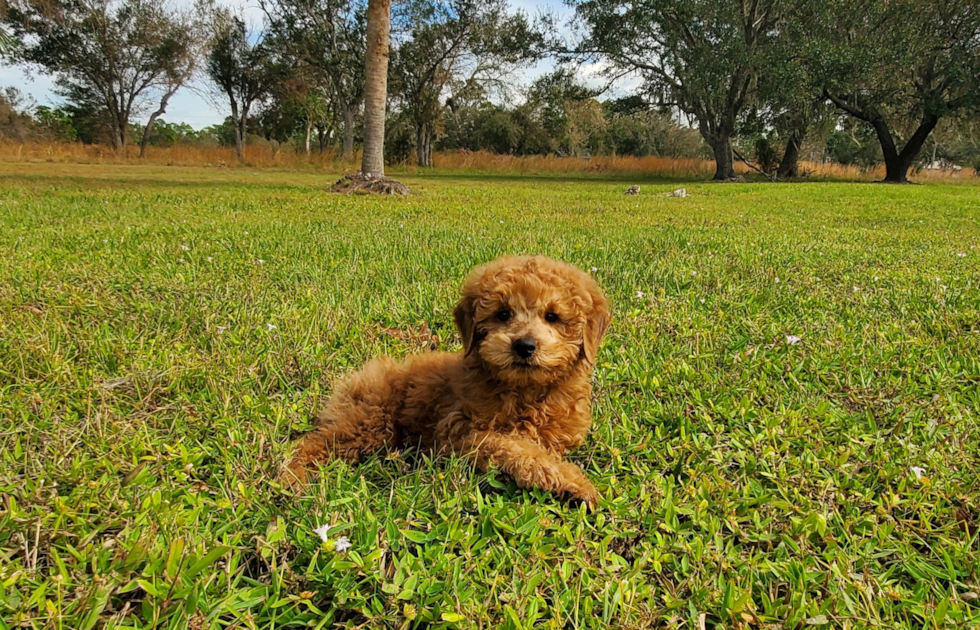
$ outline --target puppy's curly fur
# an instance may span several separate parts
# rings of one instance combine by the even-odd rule
[[[398,363],[386,358],[375,359],[340,385],[317,418],[315,429],[300,439],[288,467],[286,481],[295,486],[305,483],[313,464],[337,457],[353,464],[381,449],[413,446],[439,454],[453,452],[473,459],[482,471],[492,464],[512,476],[521,488],[538,487],[594,507],[598,492],[581,469],[563,459],[569,450],[581,444],[590,426],[590,379],[596,354],[610,320],[610,304],[593,279],[575,267],[540,256],[530,257],[503,257],[474,270],[464,283],[461,300],[453,313],[464,343],[463,352],[423,354]]]

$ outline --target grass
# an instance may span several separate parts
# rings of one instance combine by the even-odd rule
[[[622,181],[406,176],[416,193],[407,198],[341,197],[324,192],[335,175],[123,166],[6,164],[0,181],[0,628],[455,628],[966,628],[980,623],[980,289],[980,195],[976,186],[949,183],[899,187],[848,183],[714,185],[689,182],[687,198],[660,197],[675,184],[644,182],[639,197],[624,196]],[[334,380],[374,355],[423,351],[410,335],[386,335],[384,327],[416,332],[426,322],[449,351],[458,347],[450,315],[460,280],[472,266],[504,253],[545,253],[592,269],[614,302],[615,320],[597,362],[593,434],[573,455],[603,494],[599,511],[591,515],[455,461],[434,461],[405,452],[352,468],[333,463],[304,497],[285,496],[273,482],[291,437],[304,429]],[[325,523],[354,546],[341,554],[312,531]]]

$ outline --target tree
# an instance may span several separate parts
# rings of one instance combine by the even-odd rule
[[[125,155],[132,117],[143,110],[154,93],[167,83],[172,60],[187,44],[184,29],[161,0],[15,0],[9,4],[7,20],[22,43],[16,52],[17,59],[55,76],[58,93],[70,100],[98,103],[111,130],[111,142],[121,155]]]
[[[365,66],[365,99],[362,166],[361,173],[366,176],[384,177],[384,133],[387,99],[387,80],[390,42],[391,0],[369,0],[367,16]]]
[[[264,138],[272,144],[277,154],[281,145],[289,141],[304,123],[305,113],[294,93],[287,80],[281,89],[273,89],[257,117],[258,126]]]
[[[557,152],[561,154],[578,153],[583,147],[581,142],[572,137],[579,134],[574,131],[576,114],[590,110],[590,104],[600,91],[587,88],[579,82],[574,72],[569,67],[561,67],[556,70],[540,77],[530,86],[525,103],[527,113],[540,122],[550,139],[548,152]]]
[[[783,144],[783,153],[775,172],[776,177],[785,178],[799,177],[799,161],[801,149],[808,134],[817,123],[827,120],[825,101],[821,87],[814,82],[799,51],[810,36],[804,20],[784,19],[779,23],[776,34],[762,52],[762,67],[759,74],[756,102],[753,106],[751,116],[763,126],[767,132],[763,145],[773,138]]]
[[[19,43],[15,37],[4,28],[0,27],[0,56],[6,56],[10,54]]]
[[[412,25],[410,37],[395,48],[392,63],[392,79],[394,90],[415,127],[417,160],[420,166],[431,166],[432,146],[448,102],[491,90],[505,91],[507,87],[502,81],[512,69],[535,58],[538,46],[533,32],[522,14],[508,14],[506,0],[417,0],[409,6],[406,18]]]
[[[206,61],[207,75],[229,105],[233,127],[236,152],[239,161],[244,161],[250,111],[255,104],[267,95],[275,78],[269,52],[257,35],[249,32],[243,19],[223,9],[217,9],[211,19],[211,42]]]
[[[140,146],[140,158],[145,157],[154,125],[159,117],[165,114],[169,102],[179,89],[192,79],[198,68],[202,57],[206,37],[204,26],[200,17],[195,11],[174,12],[169,28],[173,31],[169,34],[169,48],[163,56],[163,73],[159,82],[160,94],[157,108],[151,113],[144,128]]]
[[[886,168],[885,182],[904,183],[924,144],[941,119],[978,108],[980,104],[980,4],[973,0],[809,0],[795,18],[810,34],[805,56],[809,71],[819,80],[824,95],[840,110],[871,127],[878,138]]]
[[[31,110],[36,111],[36,104],[32,97],[23,95],[19,90],[13,87],[7,87],[0,90],[0,138],[20,142],[24,142],[38,136],[38,126],[35,120],[31,115]]]
[[[573,52],[604,58],[611,63],[611,75],[634,72],[643,77],[645,90],[662,106],[677,108],[697,121],[698,129],[713,151],[716,163],[715,181],[735,178],[731,141],[739,116],[755,95],[756,82],[764,57],[762,53],[773,37],[784,10],[784,0],[651,0],[635,3],[618,0],[575,0],[577,18],[586,28],[586,36]]]
[[[364,3],[358,0],[262,0],[262,7],[268,19],[274,47],[283,55],[295,61],[297,74],[306,81],[301,91],[314,99],[305,101],[308,106],[308,131],[313,127],[315,116],[322,116],[326,108],[319,94],[320,89],[324,89],[342,117],[343,127],[343,156],[348,159],[353,156],[355,118],[364,97],[364,59],[366,43],[366,16]]]
[[[77,131],[72,123],[71,116],[61,108],[53,108],[41,105],[37,107],[34,112],[34,116],[38,125],[48,140],[67,142],[73,142],[77,140]]]

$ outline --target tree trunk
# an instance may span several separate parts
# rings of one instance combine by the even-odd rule
[[[313,126],[312,119],[308,117],[307,119],[305,133],[305,152],[308,157],[311,153],[311,144],[312,130]]]
[[[351,160],[353,157],[354,133],[354,108],[346,103],[342,104],[342,110],[344,125],[343,150],[343,160]],[[383,127],[384,115],[382,112],[382,143],[383,141]],[[381,167],[383,171],[383,146],[382,149],[382,163]]]
[[[234,120],[234,134],[236,154],[239,162],[245,162],[245,132],[243,128],[244,126],[240,120]]]
[[[148,120],[143,132],[140,145],[139,157],[143,158],[146,156],[149,139],[151,135],[152,129],[157,118],[164,113],[162,110],[158,110],[152,114]]]
[[[367,175],[384,176],[384,134],[387,96],[387,73],[389,57],[390,15],[391,0],[369,0],[367,15],[367,45],[365,57],[365,82],[364,140],[361,172]]]
[[[124,158],[126,157],[127,133],[126,125],[120,123],[117,118],[115,122],[113,132],[113,141],[114,147],[118,156]]]
[[[423,167],[432,167],[431,150],[431,139],[432,133],[429,125],[424,123],[416,126],[416,150],[418,166]]]
[[[801,146],[806,133],[805,127],[797,127],[792,130],[788,139],[783,157],[780,161],[777,173],[777,177],[788,178],[795,178],[799,176],[799,155]]]
[[[322,125],[317,124],[317,128],[318,144],[319,153],[323,153],[325,149],[327,141],[327,137],[326,128]]]
[[[716,170],[713,181],[724,181],[736,179],[736,174],[734,170],[734,158],[731,143],[730,135],[726,134],[718,134],[705,138],[713,152],[716,164]]]
[[[938,123],[939,116],[929,113],[923,114],[923,116],[919,126],[899,154],[886,121],[881,117],[876,118],[872,123],[881,145],[886,168],[886,175],[883,182],[890,183],[908,183],[907,175],[909,170],[918,156],[925,142]]]
[[[229,93],[230,99],[231,116],[236,154],[239,163],[243,163],[245,159],[245,151],[247,115],[248,109],[244,107],[244,111],[240,112],[236,99]]]
[[[148,120],[143,132],[140,147],[139,157],[144,158],[147,152],[148,142],[154,125],[156,121],[161,115],[165,114],[169,100],[176,91],[176,87],[163,95],[160,102],[160,107],[154,112],[153,112]]]

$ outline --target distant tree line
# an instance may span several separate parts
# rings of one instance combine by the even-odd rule
[[[618,155],[714,158],[717,180],[733,179],[739,159],[772,179],[799,177],[801,160],[827,160],[864,166],[885,163],[887,181],[904,182],[910,168],[936,162],[980,166],[980,4],[973,0],[613,0],[573,0],[574,30],[545,17],[534,22],[502,0],[407,0],[392,7],[385,156],[388,162],[411,161],[431,167],[433,150],[485,150],[509,154]],[[242,15],[206,0],[181,10],[162,0],[8,0],[3,16],[5,60],[52,75],[64,105],[55,108],[32,105],[10,90],[0,100],[0,134],[10,139],[33,137],[110,144],[121,152],[137,141],[142,148],[180,143],[233,145],[242,160],[246,143],[261,138],[274,146],[290,144],[298,151],[335,151],[349,158],[362,141],[368,20],[366,0],[261,0],[263,23],[249,25]],[[223,124],[199,131],[165,122],[167,105],[179,89],[197,89],[228,114]],[[576,70],[585,62],[600,62],[610,83],[626,75],[640,80],[628,95],[587,88]],[[556,61],[558,69],[518,88],[522,71],[546,57]]]

